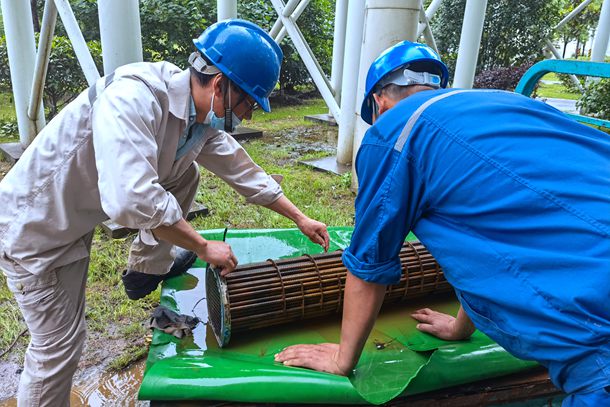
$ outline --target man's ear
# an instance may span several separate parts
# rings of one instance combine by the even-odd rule
[[[219,95],[223,94],[223,88],[224,76],[221,74],[217,74],[212,81],[212,88],[215,95]]]
[[[386,96],[385,97],[383,93],[380,95],[379,95],[375,93],[373,95],[374,99],[377,104],[379,108],[379,115],[380,115],[391,108],[395,103],[392,99]]]

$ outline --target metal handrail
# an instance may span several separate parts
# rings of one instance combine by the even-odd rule
[[[544,60],[533,65],[523,76],[516,87],[515,92],[529,97],[533,92],[535,87],[540,79],[548,73],[553,73],[570,74],[595,77],[610,78],[610,63],[568,60]],[[569,116],[582,123],[589,124],[610,129],[610,121],[572,113],[565,113]]]

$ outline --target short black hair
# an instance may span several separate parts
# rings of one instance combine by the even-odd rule
[[[207,86],[207,84],[218,74],[205,74],[198,71],[193,67],[189,67],[189,68],[191,75],[191,76],[195,76],[196,79],[199,84],[203,87]]]

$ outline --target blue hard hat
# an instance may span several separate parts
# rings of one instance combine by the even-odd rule
[[[374,101],[372,95],[375,91],[377,86],[382,79],[400,68],[407,68],[413,71],[420,72],[427,72],[433,74],[439,75],[441,79],[440,85],[443,89],[447,86],[448,78],[448,69],[436,52],[426,45],[407,41],[402,41],[387,49],[374,61],[369,69],[366,80],[366,85],[364,98],[361,109],[361,116],[363,120],[369,124],[372,124],[372,113]]]
[[[197,38],[192,41],[199,51],[227,77],[255,100],[266,112],[270,112],[269,96],[278,82],[283,54],[280,48],[270,36],[256,24],[241,19],[228,19],[214,24],[209,27]]]

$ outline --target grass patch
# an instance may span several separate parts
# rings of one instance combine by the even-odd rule
[[[108,370],[112,371],[116,371],[121,370],[127,367],[132,363],[140,359],[146,355],[148,348],[143,346],[133,345],[123,351],[123,353],[112,361],[108,366]]]
[[[556,98],[574,100],[578,100],[582,94],[570,92],[561,84],[551,84],[539,83],[536,93],[538,97],[552,98]]]
[[[544,75],[538,83],[538,87],[536,91],[536,95],[540,97],[551,98],[556,98],[574,100],[578,100],[581,96],[581,92],[573,92],[569,90],[561,83],[543,83],[542,81],[556,82],[560,82],[559,76],[555,73],[551,72]]]
[[[253,127],[265,131],[278,131],[283,130],[297,126],[315,126],[312,122],[304,120],[304,116],[323,113],[329,111],[322,99],[311,99],[303,101],[302,105],[277,108],[273,107],[271,112],[267,113],[260,109],[256,110],[253,115],[252,120],[243,122],[245,126]]]
[[[303,105],[272,109],[271,113],[257,111],[253,119],[245,125],[265,130],[265,136],[257,140],[245,142],[244,146],[253,159],[269,173],[278,173],[284,175],[282,186],[287,197],[291,200],[307,215],[332,226],[353,224],[353,206],[354,196],[349,189],[351,181],[350,175],[341,177],[316,171],[297,162],[301,159],[333,155],[333,140],[338,129],[305,121],[302,116],[327,111],[322,99],[307,100]],[[148,330],[142,325],[159,301],[159,289],[140,301],[131,301],[125,296],[120,276],[125,267],[133,235],[123,239],[110,239],[97,227],[94,236],[86,292],[87,307],[86,314],[89,336],[87,348],[98,349],[105,346],[104,340],[119,339],[128,345],[108,366],[112,369],[121,369],[145,355],[148,349],[144,339]],[[191,223],[199,230],[224,227],[239,228],[272,228],[295,227],[292,222],[267,209],[249,204],[220,179],[202,168],[200,185],[196,200],[206,205],[210,211],[210,216],[197,218]],[[15,300],[6,286],[4,276],[0,275],[0,351],[6,348],[25,326]],[[20,358],[27,344],[27,337],[21,339],[11,354]]]

